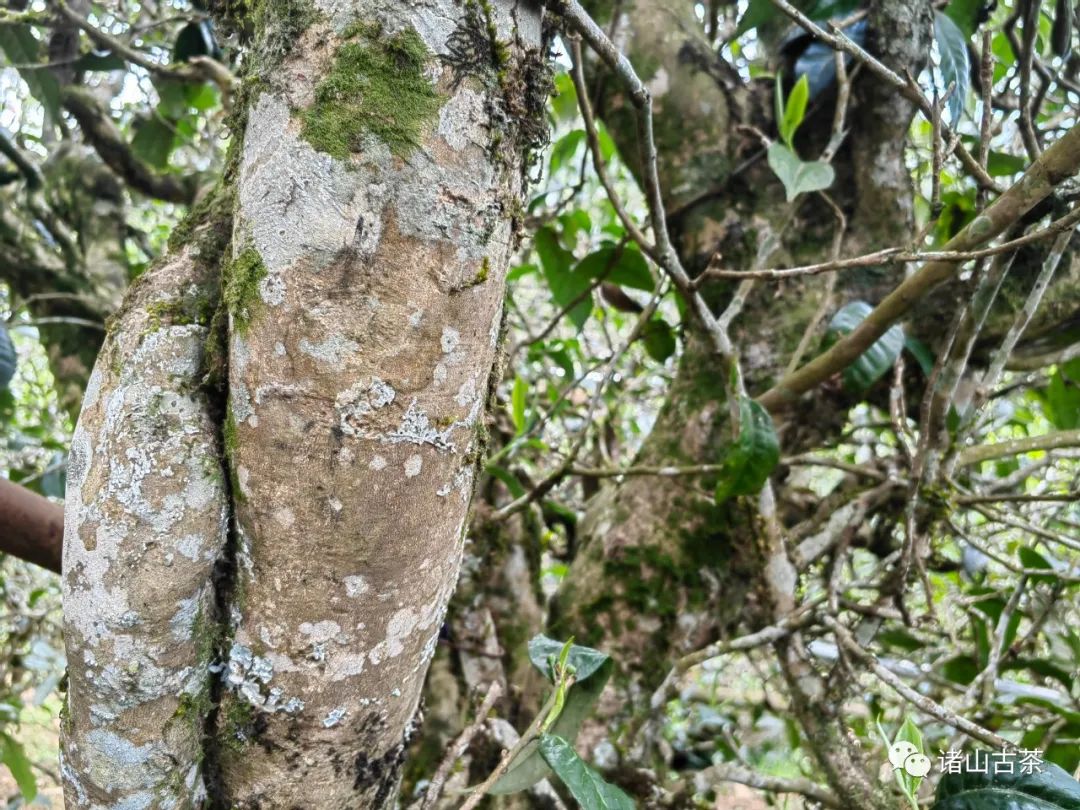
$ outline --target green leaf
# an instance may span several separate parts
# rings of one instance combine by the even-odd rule
[[[1021,758],[1015,754],[1003,759],[1001,754],[994,753],[984,773],[969,771],[944,774],[938,784],[933,810],[1076,810],[1080,805],[1080,784],[1061,768],[1047,760],[1040,764],[1041,772],[1022,773]],[[1011,760],[1013,773],[1008,773],[1001,763]]]
[[[566,307],[581,296],[591,285],[591,280],[586,274],[574,272],[574,255],[561,245],[555,231],[551,228],[546,226],[539,229],[534,237],[534,246],[539,257],[544,277],[558,307]],[[571,321],[580,330],[584,325],[592,311],[593,303],[591,295],[585,295],[583,299],[571,309],[568,314]]]
[[[551,106],[556,120],[570,120],[576,116],[578,109],[575,87],[571,76],[564,71],[555,75],[553,83],[555,91],[551,98]]]
[[[905,716],[905,720],[898,730],[892,743],[909,743],[913,746],[917,754],[925,755],[924,742],[922,733],[909,716]],[[916,810],[919,810],[915,797],[923,777],[912,776],[902,768],[895,772],[904,791]]]
[[[567,653],[567,663],[575,668],[575,681],[568,691],[562,710],[549,732],[568,740],[573,741],[611,675],[614,665],[610,657],[599,651],[579,645],[571,645]],[[526,789],[542,779],[551,775],[551,771],[538,750],[538,741],[533,741],[522,749],[506,772],[488,792],[497,795],[513,793]],[[550,662],[557,659],[564,646],[563,643],[538,634],[529,643],[528,652],[531,662],[550,680],[554,679]]]
[[[637,247],[630,244],[619,247],[610,243],[606,244],[588,255],[577,264],[574,272],[590,280],[602,277],[607,281],[620,286],[651,292],[654,288],[655,284],[644,257]]]
[[[51,126],[60,120],[60,89],[56,78],[48,67],[26,67],[41,61],[39,53],[41,43],[35,38],[29,25],[21,24],[0,24],[0,49],[11,64],[18,65],[19,76],[26,82],[31,94],[45,107],[47,125]]]
[[[746,396],[739,400],[740,423],[738,437],[728,449],[722,462],[723,468],[715,493],[716,503],[721,503],[735,496],[757,494],[780,459],[779,444],[771,416],[760,404]]]
[[[17,354],[6,326],[0,325],[0,390],[6,390],[15,374],[17,363]]]
[[[739,22],[734,34],[734,39],[773,19],[777,15],[777,10],[771,0],[750,0],[746,10]]]
[[[944,89],[955,82],[955,88],[948,100],[948,105],[951,121],[954,126],[958,123],[965,106],[970,82],[970,67],[967,46],[967,38],[964,33],[950,17],[940,12],[935,12],[935,34],[941,59],[939,66]]]
[[[904,342],[904,347],[916,360],[924,375],[929,377],[933,370],[935,363],[935,359],[933,353],[923,342],[916,338],[907,336]]]
[[[794,151],[793,141],[794,135],[804,119],[809,97],[809,85],[807,77],[803,75],[795,84],[784,105],[782,117],[778,122],[780,134],[785,143]],[[780,83],[778,76],[776,89],[778,93],[783,92]]]
[[[1080,427],[1080,368],[1076,368],[1077,360],[1056,368],[1047,386],[1040,394],[1047,417],[1056,428],[1062,430],[1071,430]]]
[[[526,495],[526,490],[514,475],[510,471],[503,467],[494,464],[490,464],[485,467],[486,472],[503,483],[514,498],[518,498]]]
[[[567,788],[583,810],[633,810],[634,804],[630,797],[619,788],[607,782],[593,769],[582,760],[573,748],[565,739],[553,734],[545,734],[540,738],[539,747],[541,755]]]
[[[803,161],[783,143],[775,142],[769,146],[767,157],[769,165],[784,186],[788,203],[792,201],[801,193],[823,190],[831,186],[836,176],[832,166],[821,161]]]
[[[979,15],[984,5],[985,0],[951,0],[946,7],[944,12],[957,26],[963,33],[965,37],[970,38],[977,29]]]
[[[6,733],[0,732],[0,763],[6,765],[19,788],[23,798],[27,803],[31,801],[37,796],[37,787],[30,763],[21,744]]]
[[[642,332],[642,338],[645,349],[649,356],[657,362],[662,363],[675,353],[677,345],[674,329],[662,318],[654,316],[645,326]]]
[[[580,144],[584,142],[586,135],[583,129],[575,129],[555,141],[551,148],[549,161],[550,171],[554,173],[574,156]]]
[[[1054,569],[1052,564],[1044,557],[1032,548],[1025,546],[1021,546],[1018,551],[1019,558],[1023,566],[1028,569],[1042,569],[1049,573],[1045,576],[1033,576],[1031,580],[1038,582],[1053,583],[1057,577],[1053,575]]]
[[[526,425],[527,383],[521,376],[516,376],[513,386],[511,397],[511,415],[517,436],[525,433]]]
[[[893,325],[844,371],[844,382],[849,389],[856,392],[862,392],[866,390],[889,370],[905,346],[905,338],[903,330],[899,325]],[[854,330],[874,308],[865,301],[853,301],[843,307],[836,313],[831,321],[826,334],[826,343],[831,343]]]
[[[175,136],[173,130],[155,114],[150,116],[138,118],[133,125],[134,135],[131,143],[132,151],[139,159],[153,167],[159,169],[165,168],[169,162],[169,157],[175,145]]]
[[[603,676],[603,669],[611,660],[607,654],[586,646],[571,644],[566,651],[566,663],[574,667],[576,683],[580,685],[599,672]],[[554,681],[550,662],[560,656],[565,646],[565,642],[560,642],[539,633],[531,639],[528,645],[528,653],[531,663],[550,681]]]

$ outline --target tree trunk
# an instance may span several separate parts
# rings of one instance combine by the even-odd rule
[[[320,808],[393,805],[426,671],[457,575],[500,331],[504,275],[515,242],[527,158],[542,141],[549,72],[538,10],[528,3],[430,3],[420,7],[356,0],[317,10],[299,3],[265,4],[255,16],[256,52],[247,82],[246,121],[224,182],[176,250],[132,292],[97,364],[73,443],[65,542],[65,613],[71,684],[64,733],[64,772],[70,807],[199,805],[208,789],[213,806],[305,807],[316,790]]]

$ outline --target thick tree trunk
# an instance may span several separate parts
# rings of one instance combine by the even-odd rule
[[[416,723],[421,688],[457,574],[500,331],[504,276],[516,236],[527,156],[543,137],[548,74],[538,7],[526,2],[401,4],[358,0],[308,9],[299,4],[266,4],[260,11],[246,120],[235,162],[190,240],[131,294],[95,371],[73,445],[65,552],[65,607],[71,684],[65,734],[65,777],[70,807],[198,805],[209,786],[211,804],[241,808],[308,806],[315,791],[319,807],[382,807],[394,803],[406,744]],[[221,370],[215,335],[227,328],[227,404],[203,385]],[[204,236],[231,225],[231,245],[219,262]],[[209,318],[220,288],[221,317]]]

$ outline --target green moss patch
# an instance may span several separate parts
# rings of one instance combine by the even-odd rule
[[[223,299],[233,320],[233,326],[238,333],[243,334],[249,326],[261,303],[259,295],[259,283],[268,273],[257,250],[250,247],[242,251],[230,264],[227,269],[223,295]]]
[[[436,117],[443,100],[423,72],[429,50],[414,29],[407,29],[390,36],[384,36],[379,26],[356,24],[345,32],[347,39],[338,48],[332,68],[316,88],[314,104],[303,113],[303,137],[315,148],[341,160],[360,150],[362,136],[371,135],[388,145],[393,154],[404,157],[419,145],[423,132]]]

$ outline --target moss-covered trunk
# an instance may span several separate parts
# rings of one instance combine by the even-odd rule
[[[755,500],[741,497],[716,506],[711,499],[715,478],[638,476],[607,484],[590,505],[579,535],[583,544],[557,599],[556,622],[562,635],[573,633],[615,655],[620,667],[591,741],[606,733],[618,740],[621,720],[648,707],[650,695],[677,657],[711,640],[773,621],[777,607],[766,581],[770,547]],[[628,44],[630,58],[653,91],[669,224],[684,264],[698,272],[718,253],[727,269],[819,261],[828,255],[839,221],[825,205],[785,205],[782,187],[766,166],[759,140],[735,123],[772,131],[772,81],[745,85],[733,77],[698,33],[693,3],[657,4],[622,3],[615,39]],[[838,178],[830,193],[847,216],[842,251],[851,253],[905,242],[912,226],[912,191],[902,155],[911,106],[857,83],[848,122],[852,134],[834,162]],[[849,299],[876,300],[900,278],[900,268],[871,268],[838,276],[832,306],[826,303],[827,280],[819,275],[788,280],[782,287],[762,282],[752,289],[731,330],[751,395],[767,389],[785,370],[809,326]],[[731,434],[720,361],[692,323],[676,379],[635,466],[692,466],[718,463]],[[901,32],[908,66],[918,63],[930,33],[928,4],[878,3],[870,17],[875,30],[890,42]],[[813,420],[779,419],[777,425],[785,453],[814,446],[842,427],[846,403],[835,391],[819,393]],[[629,105],[611,75],[597,69],[599,109],[631,167],[636,166],[636,143]],[[808,156],[821,149],[830,136],[832,109],[827,99],[802,127],[800,149]],[[729,303],[735,285],[719,281],[704,287],[718,313]],[[856,801],[863,784],[834,784],[838,794]],[[821,750],[819,757],[843,754]],[[642,741],[622,740],[627,748]]]
[[[256,32],[230,166],[219,190],[175,236],[170,254],[131,291],[95,369],[73,445],[65,539],[65,615],[71,683],[64,729],[64,773],[68,806],[382,807],[394,804],[406,745],[416,723],[420,692],[457,574],[500,331],[504,275],[515,242],[527,157],[542,139],[548,71],[538,8],[511,0],[407,6],[371,0],[331,4],[267,3],[233,25]]]

